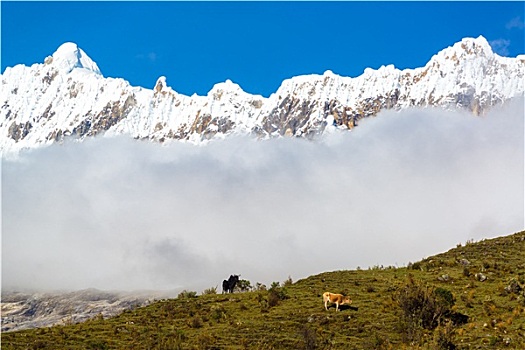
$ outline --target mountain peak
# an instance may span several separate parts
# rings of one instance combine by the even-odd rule
[[[101,75],[100,70],[97,65],[77,44],[70,42],[66,42],[59,47],[52,56],[47,58],[45,62],[51,64],[60,70],[64,71],[67,73],[71,72],[75,68],[83,68]]]
[[[455,66],[461,62],[471,62],[481,60],[493,59],[495,55],[489,43],[482,35],[476,38],[469,37],[465,38],[451,46],[448,47],[435,54],[427,64],[427,66],[447,66],[454,71]],[[451,62],[453,66],[450,66]]]
[[[453,56],[454,54],[459,57],[490,57],[494,55],[492,48],[487,40],[482,36],[475,38],[469,38],[471,37],[464,38],[459,42],[455,43],[453,46],[443,50],[442,52],[448,55]]]
[[[208,93],[208,95],[212,95],[217,93],[219,92],[240,93],[244,92],[240,86],[236,83],[232,82],[229,78],[223,82],[217,83],[216,83]]]
[[[486,38],[480,35],[479,37],[475,38],[465,38],[455,45],[460,45],[461,48],[469,53],[482,54],[488,55],[493,53],[492,48]]]

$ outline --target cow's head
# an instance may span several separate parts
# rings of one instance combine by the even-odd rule
[[[229,279],[230,282],[235,282],[236,284],[239,280],[240,275],[231,275]]]

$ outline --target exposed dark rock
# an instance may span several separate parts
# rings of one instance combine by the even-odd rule
[[[10,126],[8,130],[8,134],[10,138],[14,139],[17,142],[25,138],[29,133],[32,128],[32,124],[30,122],[20,123],[13,122]]]

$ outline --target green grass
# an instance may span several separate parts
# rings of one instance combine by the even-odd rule
[[[331,349],[525,349],[525,296],[523,290],[517,293],[505,289],[514,281],[525,288],[525,231],[513,235],[459,246],[449,251],[412,264],[406,268],[372,268],[367,270],[327,272],[274,288],[272,293],[268,291],[254,291],[227,295],[207,294],[194,297],[189,293],[176,299],[163,300],[109,319],[95,319],[79,324],[6,333],[2,334],[2,349]],[[455,301],[452,311],[469,316],[468,323],[454,326],[444,318],[436,329],[424,329],[418,323],[408,324],[398,301],[400,291],[410,285],[410,278],[421,288],[430,291],[437,289],[445,296],[451,291]],[[351,296],[354,306],[335,313],[335,307],[325,311],[321,296],[324,291],[341,292]],[[488,278],[482,282],[475,276],[480,272]]]

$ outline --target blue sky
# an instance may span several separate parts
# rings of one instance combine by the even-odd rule
[[[2,2],[1,7],[1,69],[21,63],[28,65],[41,62],[65,41],[76,42],[99,66],[104,76],[125,78],[133,85],[152,88],[159,76],[166,75],[168,85],[180,93],[205,95],[215,83],[231,79],[246,91],[267,96],[276,90],[284,79],[303,74],[322,73],[328,69],[343,76],[359,76],[366,67],[378,68],[382,65],[393,64],[400,69],[422,67],[432,55],[466,37],[484,36],[501,55],[512,56],[524,53],[524,2],[160,2]]]

